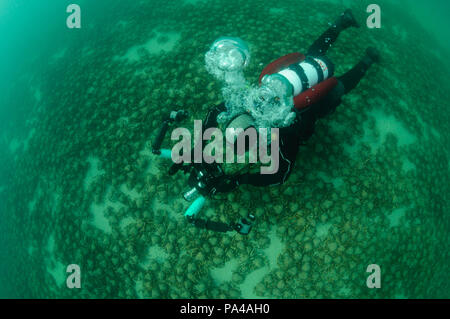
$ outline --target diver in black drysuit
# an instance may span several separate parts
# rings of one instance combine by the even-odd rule
[[[280,141],[279,146],[279,170],[274,174],[250,174],[250,173],[228,176],[217,188],[217,192],[228,192],[242,184],[247,184],[255,186],[262,186],[279,185],[284,183],[290,175],[298,153],[299,146],[303,144],[312,136],[317,119],[323,118],[334,111],[341,102],[341,97],[354,89],[372,64],[379,61],[380,57],[378,52],[375,48],[369,47],[366,51],[366,55],[353,68],[343,75],[337,78],[339,83],[324,97],[318,102],[300,111],[296,110],[297,116],[292,125],[279,129],[279,135]],[[359,26],[350,10],[346,10],[335,22],[332,26],[327,29],[309,48],[306,56],[320,57],[325,55],[330,46],[336,41],[341,31],[353,26],[358,28]],[[224,103],[211,108],[208,113],[204,123],[204,129],[212,127],[217,127],[217,116],[222,112],[227,111]]]

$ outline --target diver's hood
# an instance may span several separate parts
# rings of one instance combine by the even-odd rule
[[[221,37],[214,42],[209,50],[205,55],[206,70],[217,79],[223,81],[229,85],[245,85],[245,79],[243,73],[243,69],[249,64],[250,56],[250,51],[248,46],[244,41],[239,38],[233,37]]]
[[[244,68],[248,65],[250,57],[250,52],[247,43],[239,38],[235,37],[221,37],[215,41],[211,47],[210,51],[214,53],[215,55],[217,66],[220,69],[224,71],[235,71],[240,70]]]
[[[283,76],[279,74],[272,74],[264,76],[261,82],[261,86],[249,85],[244,76],[243,70],[249,64],[250,58],[250,52],[248,44],[240,38],[234,37],[220,37],[211,45],[210,49],[205,55],[206,70],[217,79],[223,82],[222,93],[227,110],[218,115],[218,122],[231,124],[231,127],[246,129],[251,126],[258,128],[283,127],[291,125],[295,118],[295,114],[292,110],[294,105],[293,96],[293,88],[290,82]],[[239,117],[246,112],[249,116]]]
[[[251,127],[255,127],[255,123],[254,120],[249,114],[245,113],[241,113],[233,118],[227,123],[226,128],[234,131],[238,129],[243,129],[244,131],[249,128]]]
[[[245,150],[248,150],[255,146],[257,142],[257,133],[256,136],[256,140],[252,141],[247,134],[246,129],[253,128],[256,132],[256,127],[255,122],[252,116],[247,113],[241,113],[230,119],[225,126],[224,132],[226,137],[226,141],[227,145],[233,147],[236,151],[236,147],[239,142],[239,137],[244,135],[245,139]],[[249,134],[251,135],[251,131]]]
[[[255,140],[246,135],[245,131],[250,128],[255,128],[255,123],[253,118],[248,113],[240,113],[232,118],[224,124],[221,128],[224,134],[226,143],[226,147],[225,151],[227,155],[232,150],[234,158],[234,163],[223,163],[222,166],[226,174],[234,174],[243,170],[248,170],[249,166],[249,162],[245,160],[248,156],[248,151],[257,146],[257,135]],[[238,152],[238,145],[243,142],[245,143],[245,147]],[[244,153],[240,153],[242,150]]]
[[[253,148],[257,146],[257,140],[252,142],[250,138],[240,139],[245,141],[244,154],[239,154],[238,147],[240,140],[239,136],[245,135],[245,130],[251,128],[255,128],[255,123],[253,118],[248,113],[241,113],[230,120],[227,124],[225,129],[226,141],[226,153],[233,149],[234,159],[234,163],[229,163],[225,161],[222,165],[224,172],[229,175],[248,173],[255,164],[251,164],[249,161],[249,149]],[[227,137],[231,133],[231,138]]]

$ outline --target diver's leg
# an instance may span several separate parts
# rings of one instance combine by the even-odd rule
[[[359,27],[358,23],[354,17],[350,9],[348,9],[343,13],[342,13],[336,21],[314,42],[308,50],[307,55],[318,56],[325,55],[327,51],[330,47],[337,39],[341,31],[342,31],[352,26]]]
[[[300,112],[300,116],[304,121],[305,130],[304,135],[310,136],[313,131],[315,121],[325,117],[334,112],[339,105],[340,105],[342,96],[346,94],[356,87],[357,85],[371,65],[380,61],[380,53],[374,48],[370,47],[366,50],[366,54],[360,62],[349,71],[342,76],[338,78],[338,84],[322,99],[302,112]]]
[[[334,112],[337,107],[341,102],[342,96],[348,93],[355,88],[372,64],[380,61],[380,55],[377,49],[370,47],[366,49],[366,54],[359,63],[346,73],[338,78],[338,84],[322,99],[317,103],[311,107],[311,110],[317,119],[326,117],[328,115]]]
[[[314,114],[315,119],[320,119],[325,117],[334,112],[337,107],[341,102],[341,99],[345,92],[344,84],[338,81],[337,85],[325,96],[321,100],[314,104],[309,108],[309,112]],[[303,113],[300,115],[303,116]]]
[[[316,115],[314,111],[311,107],[310,107],[298,113],[298,122],[296,122],[296,126],[295,128],[297,132],[300,143],[304,143],[313,135],[315,128],[315,123],[317,119]]]
[[[372,64],[380,61],[380,55],[377,49],[372,47],[368,47],[366,51],[366,55],[362,58],[360,62],[357,64],[350,70],[343,75],[337,78],[341,84],[342,83],[345,89],[344,94],[346,94],[356,87],[365,74]]]

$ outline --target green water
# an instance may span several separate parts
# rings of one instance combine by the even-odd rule
[[[377,1],[382,10],[382,29],[364,28],[368,1],[227,1],[98,1],[78,1],[82,14],[82,28],[78,30],[66,28],[66,6],[73,1],[0,1],[0,246],[0,298],[445,298],[449,297],[449,133],[449,42],[448,1]],[[300,151],[293,174],[284,186],[267,188],[242,187],[220,200],[208,201],[202,212],[213,219],[232,222],[252,211],[258,221],[248,238],[234,233],[225,235],[195,229],[182,218],[187,205],[180,195],[187,185],[186,176],[167,177],[168,162],[153,157],[148,146],[167,111],[181,107],[190,111],[190,119],[182,123],[191,129],[193,119],[203,119],[209,106],[221,100],[220,86],[204,69],[204,54],[215,39],[224,35],[239,36],[250,44],[252,59],[245,76],[255,83],[263,66],[282,55],[296,51],[303,52],[345,7],[351,7],[364,27],[344,31],[328,54],[336,65],[336,74],[342,74],[355,64],[370,44],[381,50],[383,63],[372,67],[356,89],[345,97],[335,113],[318,123],[315,134]],[[81,289],[66,288],[66,268],[70,263],[81,266]],[[381,289],[370,289],[366,286],[367,266],[374,263],[381,267]],[[168,137],[163,146],[171,146]]]

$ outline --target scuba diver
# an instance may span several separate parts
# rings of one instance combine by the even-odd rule
[[[332,77],[334,66],[325,55],[330,47],[337,39],[341,31],[351,27],[360,27],[349,8],[314,42],[308,50],[306,57],[297,53],[290,54],[277,60],[266,67],[261,73],[260,81],[269,74],[280,74],[288,80],[294,91],[294,100],[296,116],[294,122],[289,126],[280,128],[279,133],[280,143],[279,170],[274,174],[254,174],[248,173],[229,176],[218,187],[217,192],[229,192],[239,185],[246,184],[257,186],[281,185],[287,180],[293,168],[298,152],[299,146],[306,142],[313,134],[316,121],[335,111],[337,106],[341,103],[341,97],[354,89],[372,64],[380,60],[379,51],[372,47],[367,48],[365,56],[348,72],[336,78]],[[226,110],[225,102],[210,109],[204,123],[204,129],[217,126],[217,116]],[[253,125],[248,122],[248,116],[242,114],[229,121],[227,127],[243,126],[243,130]],[[309,92],[297,87],[310,88]],[[311,80],[317,85],[311,85]]]
[[[277,59],[264,68],[259,78],[259,87],[255,90],[249,90],[241,71],[248,63],[249,52],[248,47],[243,41],[237,38],[221,38],[215,41],[205,58],[208,71],[225,82],[228,88],[223,91],[226,101],[209,109],[203,125],[203,131],[209,128],[221,126],[228,128],[245,130],[251,127],[277,127],[279,142],[279,161],[278,170],[273,174],[247,173],[226,174],[218,164],[192,164],[188,169],[181,163],[172,165],[170,172],[171,176],[180,170],[191,173],[188,184],[193,188],[184,194],[185,199],[190,201],[195,199],[201,203],[185,214],[189,221],[197,227],[222,232],[235,230],[242,234],[248,234],[255,218],[251,215],[237,223],[227,224],[197,218],[196,214],[204,202],[204,197],[211,197],[217,193],[227,193],[244,184],[261,187],[284,184],[292,171],[299,149],[313,134],[316,121],[334,112],[341,102],[341,98],[355,88],[371,66],[380,61],[380,55],[377,49],[371,47],[367,48],[364,57],[349,71],[338,77],[334,77],[334,64],[325,56],[328,50],[343,30],[352,27],[360,27],[349,8],[308,48],[307,54],[292,53]],[[173,112],[167,123],[172,122],[186,114]],[[159,143],[155,143],[154,153],[158,154]],[[246,94],[255,96],[242,98]],[[266,117],[269,112],[272,117]]]

